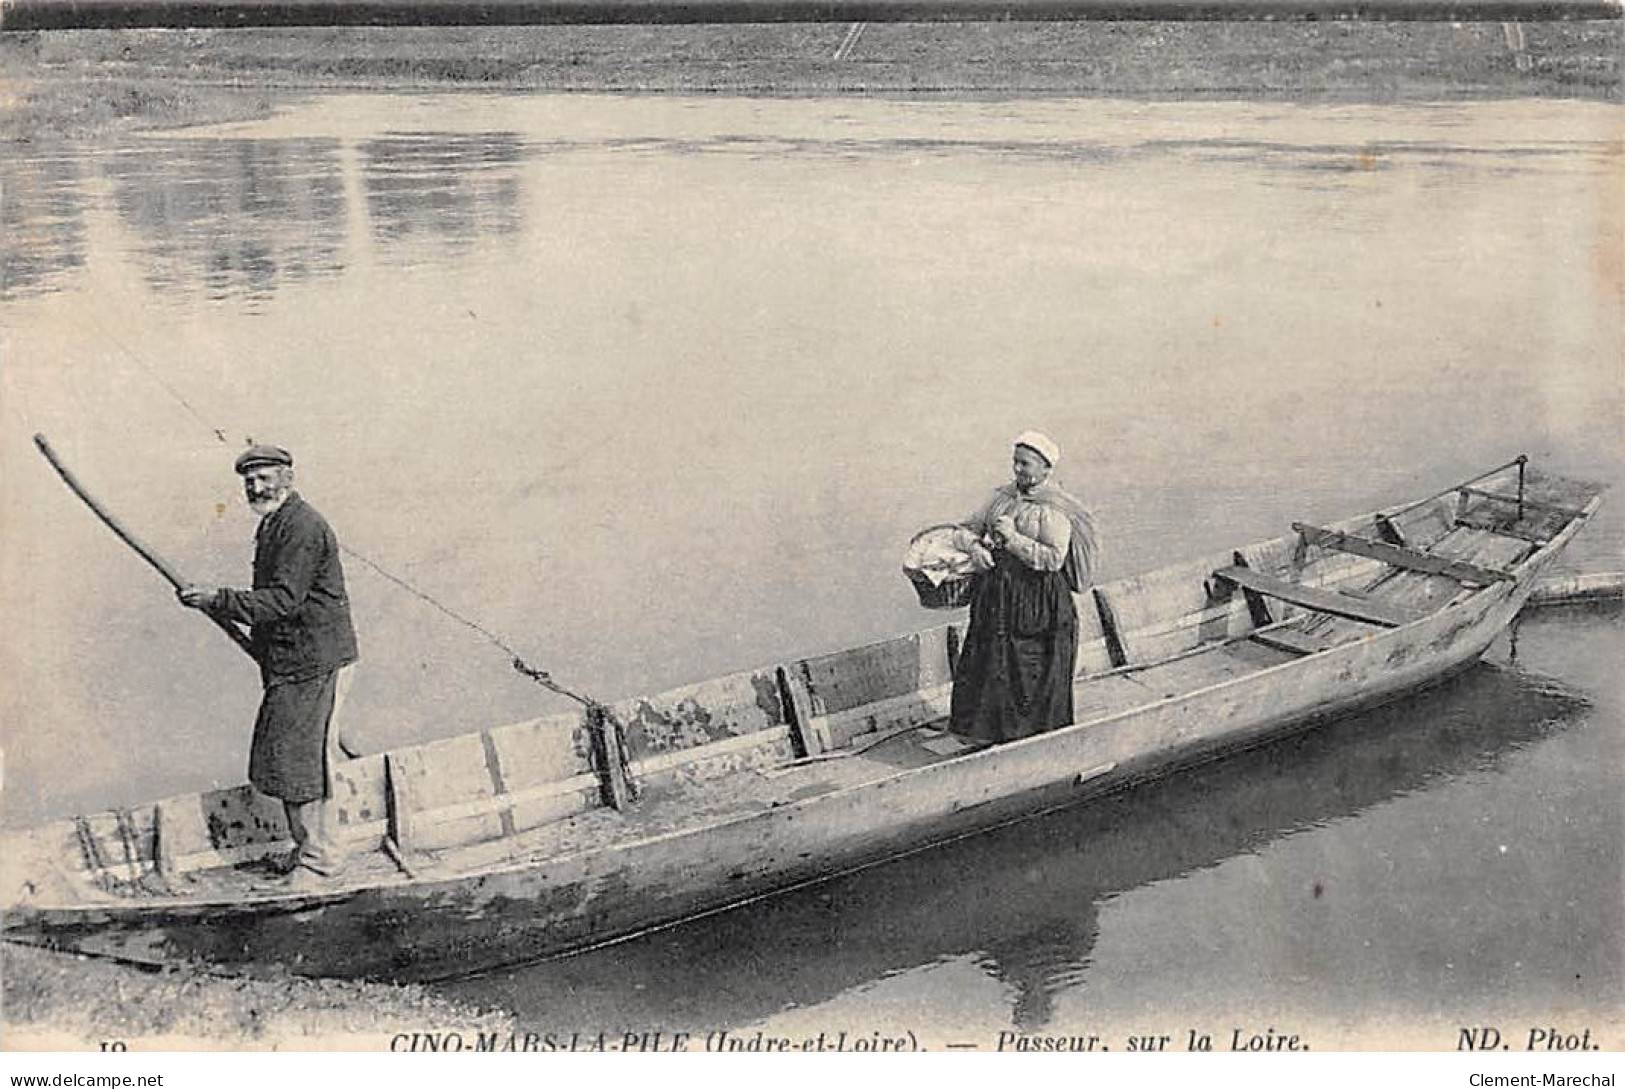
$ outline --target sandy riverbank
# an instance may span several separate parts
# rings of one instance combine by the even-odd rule
[[[5,943],[0,946],[0,1050],[98,1050],[117,1041],[132,1050],[387,1050],[396,1033],[455,1030],[471,1038],[480,1032],[504,1037],[515,1028],[507,1016],[464,1008],[433,996],[420,987],[280,976],[250,979],[226,977],[188,969],[148,971],[112,962]]]
[[[869,24],[854,36],[846,24],[701,26],[29,32],[0,35],[0,141],[99,136],[131,129],[260,117],[291,96],[328,89],[400,90],[435,89],[773,95],[1037,95],[1371,102],[1547,97],[1620,100],[1622,22],[1507,24],[1198,23]]]

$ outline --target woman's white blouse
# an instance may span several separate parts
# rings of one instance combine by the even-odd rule
[[[1016,533],[1007,540],[1005,548],[1028,567],[1042,571],[1057,571],[1062,569],[1068,557],[1072,530],[1068,517],[1052,506],[1020,496],[1013,498],[1000,491],[995,491],[988,504],[961,524],[964,528],[955,537],[956,546],[965,549],[992,529],[994,522],[1006,512],[1013,517]]]

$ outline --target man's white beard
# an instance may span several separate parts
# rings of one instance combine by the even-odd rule
[[[263,518],[278,509],[287,498],[288,492],[284,490],[271,497],[260,499],[248,499],[248,505],[258,516]]]

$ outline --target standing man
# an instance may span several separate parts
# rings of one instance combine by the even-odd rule
[[[293,490],[293,459],[287,450],[256,444],[236,459],[235,470],[243,479],[246,501],[261,520],[256,533],[252,590],[193,585],[177,591],[182,604],[250,627],[251,648],[260,667],[264,692],[253,734],[248,777],[256,789],[283,802],[295,849],[286,867],[295,883],[315,883],[338,874],[344,863],[332,809],[332,766],[340,758],[334,722],[357,650],[337,538],[325,519]]]

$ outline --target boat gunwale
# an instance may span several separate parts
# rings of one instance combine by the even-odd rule
[[[14,905],[4,909],[4,931],[13,930],[13,917],[55,923],[105,916],[124,918],[153,915],[185,917],[208,911],[235,914],[307,910],[373,893],[385,894],[405,888],[427,892],[479,880],[580,863],[593,858],[644,849],[763,818],[812,809],[917,776],[973,767],[972,762],[1039,745],[1142,714],[1149,708],[1178,706],[1243,683],[1253,683],[1314,661],[1349,655],[1411,634],[1462,605],[1490,596],[1507,597],[1532,584],[1527,573],[1562,550],[1602,504],[1602,494],[1593,496],[1558,532],[1507,569],[1515,578],[1480,587],[1469,587],[1438,609],[1400,626],[1376,630],[1358,639],[1169,696],[1155,698],[1025,738],[986,747],[837,788],[822,794],[774,805],[759,811],[727,816],[642,837],[634,837],[551,856],[501,860],[449,874],[408,875],[397,871],[385,878],[327,889],[292,891],[275,890],[223,898],[153,896],[64,905]],[[1397,505],[1346,518],[1343,522],[1384,517],[1415,508],[1415,503]],[[1245,545],[1243,551],[1290,542],[1295,535],[1287,534]],[[480,847],[483,843],[446,849],[443,858],[453,862],[457,851]],[[1190,562],[1182,561],[1123,578],[1133,579]],[[1485,606],[1486,614],[1497,602]]]

